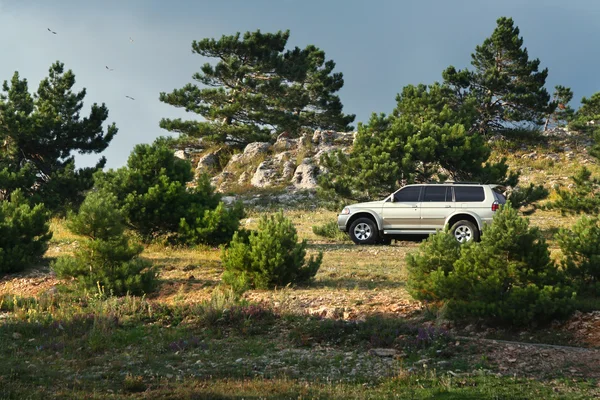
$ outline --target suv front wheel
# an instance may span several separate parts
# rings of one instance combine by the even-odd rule
[[[462,220],[457,222],[452,226],[450,231],[454,236],[456,240],[460,243],[465,243],[471,241],[479,241],[479,232],[476,226],[471,222],[466,220]]]
[[[349,231],[349,235],[352,241],[356,244],[374,244],[378,242],[379,236],[377,225],[374,221],[368,218],[359,218],[351,224]]]

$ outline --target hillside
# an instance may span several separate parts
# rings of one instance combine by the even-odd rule
[[[506,396],[582,398],[599,394],[593,383],[600,378],[600,316],[597,311],[575,314],[570,320],[539,329],[509,330],[474,325],[458,326],[432,315],[406,293],[405,255],[416,250],[419,241],[397,242],[391,246],[355,246],[345,241],[325,240],[313,234],[312,226],[334,220],[335,212],[320,209],[306,210],[307,202],[296,210],[289,208],[284,212],[294,222],[300,237],[309,240],[309,253],[324,251],[324,261],[313,285],[302,287],[288,287],[270,291],[249,290],[243,297],[256,308],[239,308],[219,290],[222,270],[219,248],[173,248],[157,244],[148,246],[142,254],[160,268],[160,291],[143,299],[106,297],[97,293],[83,294],[75,289],[73,281],[57,281],[46,264],[22,273],[5,276],[0,281],[0,338],[6,345],[0,347],[3,363],[1,396],[18,397],[33,390],[29,382],[37,382],[36,396],[78,397],[93,390],[98,399],[110,394],[122,398],[136,397],[137,392],[147,397],[186,396],[200,392],[206,399],[242,393],[261,395],[268,391],[280,399],[302,390],[303,381],[315,382],[306,397],[365,398],[367,389],[373,398],[385,398],[392,393],[419,393],[426,397],[442,390],[460,396],[468,393],[483,398],[503,392]],[[495,156],[507,155],[512,166],[522,169],[526,181],[545,183],[563,182],[578,165],[586,163],[597,172],[597,166],[581,149],[581,137],[549,137],[541,144],[531,145],[495,140]],[[575,217],[562,217],[557,212],[537,211],[531,216],[532,224],[539,226],[550,241],[554,257],[560,253],[551,237],[559,227],[570,225]],[[62,220],[53,220],[54,236],[47,254],[48,260],[76,249],[80,239],[67,231]],[[264,211],[250,210],[243,226],[253,228]],[[428,339],[416,346],[414,341],[424,334]],[[16,304],[13,295],[31,299]],[[548,178],[544,179],[541,167],[547,168]]]

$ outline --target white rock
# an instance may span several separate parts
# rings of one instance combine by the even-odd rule
[[[291,182],[296,188],[308,189],[317,188],[317,179],[318,167],[313,164],[309,158],[307,158],[297,167],[293,176]]]
[[[276,172],[269,161],[263,161],[258,167],[253,176],[251,180],[251,184],[256,187],[267,187],[273,185],[273,179],[276,174]]]

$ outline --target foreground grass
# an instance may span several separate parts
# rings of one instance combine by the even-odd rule
[[[563,398],[588,398],[600,394],[594,380],[579,378],[562,380],[560,371],[539,381],[493,372],[473,346],[460,343],[443,329],[425,328],[410,320],[398,318],[370,317],[361,323],[284,313],[265,305],[247,303],[226,292],[215,292],[208,302],[169,305],[134,297],[116,298],[99,294],[80,295],[66,291],[37,299],[3,296],[0,300],[0,312],[6,313],[0,328],[0,399],[59,398],[192,398],[220,399],[263,398],[287,399],[292,398],[363,399],[396,398],[488,398],[492,399]],[[393,357],[381,356],[371,351],[378,348],[396,349]]]
[[[324,252],[323,264],[312,285],[246,292],[240,300],[220,290],[222,269],[218,247],[174,248],[159,244],[149,245],[142,255],[160,268],[161,289],[147,298],[126,297],[119,299],[100,293],[82,293],[70,282],[55,282],[45,270],[17,283],[5,282],[0,294],[0,398],[195,398],[202,399],[281,398],[371,399],[384,398],[509,398],[591,398],[599,395],[595,374],[568,373],[569,365],[523,374],[499,369],[503,360],[489,360],[485,349],[453,339],[442,327],[430,330],[436,316],[419,312],[421,306],[410,299],[404,287],[406,280],[405,255],[418,249],[419,241],[396,242],[393,246],[360,246],[316,236],[311,227],[336,219],[335,211],[285,211],[298,230],[299,237],[309,241],[309,253]],[[561,254],[552,238],[557,229],[571,225],[575,218],[540,210],[531,217],[532,225],[539,226],[547,237],[556,258]],[[80,239],[67,231],[61,220],[52,221],[54,235],[47,256],[52,257],[73,252]],[[543,329],[531,333],[495,332],[490,337],[570,344],[571,338]],[[254,212],[243,222],[246,228],[255,228],[260,214]],[[371,353],[376,348],[394,349],[394,357],[384,357]],[[59,290],[46,290],[46,280],[63,285]],[[10,296],[24,291],[28,298]],[[586,366],[574,365],[579,372]]]
[[[213,399],[341,399],[462,399],[588,399],[595,395],[591,392],[585,392],[591,385],[586,382],[576,383],[556,382],[550,387],[531,380],[510,378],[476,377],[464,379],[455,379],[432,374],[424,376],[401,377],[390,379],[377,385],[368,385],[337,383],[310,383],[284,379],[267,380],[263,379],[214,379],[208,380],[190,379],[174,382],[165,379],[156,381],[148,385],[135,377],[125,377],[121,389],[110,389],[100,390],[75,383],[66,387],[53,388],[39,387],[32,392],[31,387],[12,387],[0,389],[0,398],[11,399],[35,399],[52,398],[75,399]]]

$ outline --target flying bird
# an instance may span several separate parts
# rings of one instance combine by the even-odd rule
[[[132,97],[127,95],[124,97],[131,99],[132,100],[136,100]]]
[[[107,66],[105,66],[106,69],[110,71],[114,71],[114,69],[110,68]]]
[[[53,34],[55,34],[56,36],[57,32],[53,31],[49,28],[46,29]]]
[[[129,37],[129,40],[132,44],[134,41],[132,37]]]

